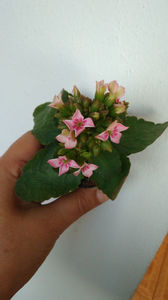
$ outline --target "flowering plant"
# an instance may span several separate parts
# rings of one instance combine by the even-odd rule
[[[127,115],[128,102],[121,100],[126,90],[115,81],[105,84],[103,80],[96,83],[96,92],[93,100],[81,94],[76,86],[73,87],[72,93],[62,90],[57,97],[55,95],[52,103],[45,103],[37,107],[34,112],[34,127],[32,132],[39,141],[43,145],[43,149],[39,151],[31,161],[24,167],[23,172],[16,185],[16,192],[19,197],[27,201],[35,201],[40,202],[47,199],[65,194],[75,189],[79,186],[88,187],[96,185],[111,199],[115,198],[129,172],[130,164],[129,155],[141,151],[156,140],[168,126],[168,122],[160,124],[155,124],[136,117]]]

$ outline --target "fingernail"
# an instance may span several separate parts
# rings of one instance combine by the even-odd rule
[[[98,201],[101,203],[102,203],[108,200],[109,199],[107,195],[102,192],[101,190],[97,189],[97,193],[96,191]]]

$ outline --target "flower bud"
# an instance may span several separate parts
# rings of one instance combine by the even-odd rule
[[[107,87],[107,84],[104,84],[104,80],[100,80],[102,81],[97,82],[99,81],[96,81],[96,88],[95,99],[99,99],[97,100],[102,101],[104,100],[104,95],[106,91]]]
[[[93,138],[89,140],[88,145],[89,149],[92,149],[95,144],[94,139]]]
[[[100,116],[100,113],[98,112],[94,112],[89,115],[95,120],[98,120]]]
[[[101,149],[109,152],[112,152],[112,145],[110,141],[108,140],[106,141],[101,143]]]
[[[72,92],[75,98],[76,97],[80,97],[80,92],[76,86],[75,84],[72,91]]]
[[[87,160],[90,159],[91,155],[91,153],[86,151],[85,151],[80,154],[83,158]]]
[[[79,138],[80,142],[85,143],[86,143],[88,138],[87,134],[83,133],[79,136]]]
[[[93,155],[96,156],[100,153],[100,146],[98,145],[94,145],[92,151],[93,151]]]
[[[82,104],[84,108],[88,108],[90,106],[91,100],[89,98],[85,97],[83,97],[82,102]]]
[[[126,107],[123,102],[122,102],[118,104],[114,104],[114,111],[116,114],[120,114],[125,112],[126,111]]]
[[[107,107],[111,107],[114,103],[115,99],[114,95],[110,94],[109,95],[109,96],[105,98],[105,103]]]
[[[68,151],[64,148],[62,148],[58,150],[57,154],[60,155],[65,155],[67,152]]]
[[[100,102],[98,100],[94,100],[91,106],[91,112],[95,112],[99,110],[100,106]]]

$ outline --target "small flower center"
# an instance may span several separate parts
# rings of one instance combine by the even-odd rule
[[[62,164],[65,164],[69,162],[67,161],[69,160],[65,159],[61,161],[64,163]]]
[[[78,121],[77,126],[80,127],[81,127],[82,123],[81,121]]]

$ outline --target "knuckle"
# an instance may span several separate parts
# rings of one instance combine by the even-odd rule
[[[88,189],[82,189],[80,192],[80,197],[78,199],[78,208],[81,215],[85,214],[87,212],[93,208],[97,205],[96,197],[95,196],[95,192],[94,192],[90,190],[88,192]]]

